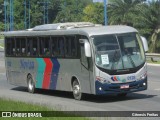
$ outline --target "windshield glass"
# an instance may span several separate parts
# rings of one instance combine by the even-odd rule
[[[145,62],[145,57],[142,43],[140,38],[138,34],[134,33],[127,33],[127,34],[109,35],[105,35],[93,36],[93,41],[95,48],[95,62],[97,66],[108,70],[116,70],[125,69],[134,68],[139,66]]]

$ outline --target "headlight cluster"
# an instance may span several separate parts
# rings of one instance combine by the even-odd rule
[[[146,78],[147,76],[147,72],[146,72],[140,76],[139,79],[136,80],[142,80]]]
[[[147,75],[147,71],[146,73],[142,74],[140,78],[141,79],[145,79]]]
[[[106,83],[110,84],[110,81],[105,79],[106,78],[104,78],[97,76],[96,75],[96,80],[102,83]]]

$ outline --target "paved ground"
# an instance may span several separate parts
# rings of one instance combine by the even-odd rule
[[[4,53],[0,52],[0,97],[12,99],[20,101],[24,101],[29,103],[33,103],[47,106],[55,109],[67,111],[69,110],[74,111],[104,111],[160,111],[160,66],[148,66],[148,77],[149,77],[148,81],[149,85],[148,90],[140,92],[128,94],[129,95],[125,98],[121,98],[114,96],[107,96],[103,97],[99,96],[87,95],[86,99],[82,101],[77,101],[72,98],[72,93],[64,92],[59,92],[44,90],[38,90],[36,94],[32,94],[28,93],[26,88],[13,86],[7,83],[7,81],[5,75],[4,61],[3,54]],[[137,120],[141,119],[148,120],[153,120],[153,118],[137,118]],[[155,117],[154,120],[159,120]],[[119,118],[123,120],[124,118]],[[129,119],[133,119],[135,118],[131,118]],[[115,119],[117,118],[112,118]]]

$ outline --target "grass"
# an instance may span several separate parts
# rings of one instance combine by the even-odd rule
[[[0,35],[0,39],[4,39],[4,36],[2,35]]]
[[[151,60],[147,60],[147,63],[158,64],[160,64],[160,61],[152,62]]]
[[[4,44],[0,43],[0,46],[3,47],[4,47]]]
[[[8,100],[0,98],[0,111],[1,111],[0,113],[4,111],[17,111],[19,112],[24,111],[22,112],[26,111],[30,111],[28,112],[35,111],[54,111],[53,109],[49,109],[49,108],[43,106],[30,104],[22,102],[12,101],[14,100]],[[35,118],[29,117],[31,118],[24,117],[23,120],[54,120],[52,119],[57,120],[76,120],[74,119],[79,120],[88,120],[87,118],[83,117],[49,117]],[[17,118],[11,117],[13,118],[3,118],[3,120],[21,120],[22,118],[15,117]],[[57,114],[59,114],[63,116],[63,115],[66,116],[66,114],[62,112],[58,112]]]

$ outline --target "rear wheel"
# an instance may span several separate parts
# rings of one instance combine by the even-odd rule
[[[82,95],[83,95],[81,91],[81,87],[77,79],[75,80],[74,80],[72,85],[73,95],[76,100],[81,100],[82,99]]]
[[[33,80],[31,75],[28,75],[27,79],[28,87],[28,92],[33,93],[35,92],[35,84]]]

